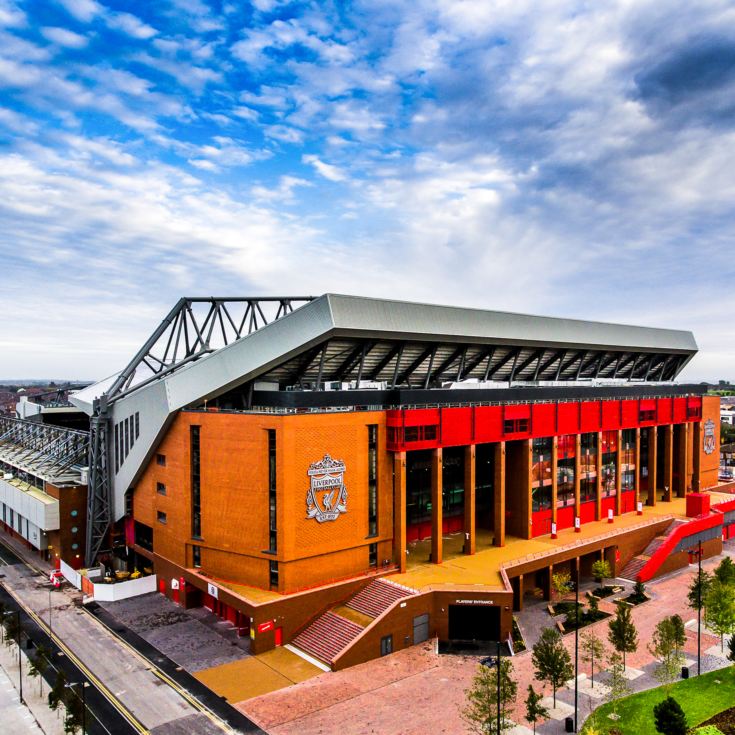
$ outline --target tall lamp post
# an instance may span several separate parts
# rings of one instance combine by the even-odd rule
[[[574,707],[574,731],[578,733],[578,669],[579,647],[579,572],[580,561],[578,556],[575,563],[575,652],[575,684]]]
[[[701,676],[701,620],[702,598],[702,547],[701,540],[699,540],[697,553],[698,557],[698,621],[697,644],[697,662],[698,676]]]
[[[21,612],[20,609],[16,611],[18,627],[17,626],[18,638],[18,654],[19,676],[19,696],[21,704],[25,704],[23,696],[22,677],[22,639],[21,616]]]

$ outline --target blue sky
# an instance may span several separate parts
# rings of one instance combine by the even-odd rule
[[[735,378],[735,229],[735,2],[621,2],[597,3],[464,0],[341,2],[158,0],[154,3],[87,0],[0,0],[0,377],[101,377],[124,365],[180,295],[318,294],[331,291],[692,329],[702,350],[684,376],[695,379]]]

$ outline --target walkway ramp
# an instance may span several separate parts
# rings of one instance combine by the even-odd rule
[[[636,582],[641,571],[655,555],[675,529],[687,523],[685,520],[677,519],[671,523],[664,533],[654,538],[641,553],[631,558],[618,575],[619,578],[632,582]]]

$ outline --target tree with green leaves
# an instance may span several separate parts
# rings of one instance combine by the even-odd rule
[[[686,643],[686,631],[684,623],[680,615],[674,614],[668,619],[671,621],[672,633],[675,649],[678,653],[681,651]]]
[[[556,628],[547,628],[542,631],[539,639],[532,649],[532,662],[535,668],[535,675],[538,680],[547,682],[552,686],[554,709],[556,706],[556,690],[575,675],[571,662],[571,658],[563,643],[560,633]]]
[[[45,673],[49,666],[51,653],[49,649],[42,644],[39,644],[36,649],[34,655],[29,657],[29,676],[34,677],[38,676],[40,683],[40,694],[42,697],[43,691],[43,678]]]
[[[558,600],[562,599],[572,588],[571,574],[567,571],[561,571],[552,574],[551,583],[553,592]]]
[[[83,704],[79,694],[74,687],[67,687],[66,694],[64,702],[66,710],[64,721],[64,732],[68,735],[75,735],[81,727],[83,716]]]
[[[4,623],[5,631],[5,645],[10,647],[19,643],[22,633],[22,627],[19,622],[17,614],[10,613],[12,614],[7,615]]]
[[[727,657],[729,661],[733,662],[735,665],[735,635],[732,635],[729,640]]]
[[[615,652],[610,655],[609,660],[610,665],[609,672],[610,677],[608,681],[608,685],[609,689],[607,699],[610,703],[614,714],[617,714],[617,702],[632,693],[631,687],[625,675],[625,670],[623,660],[619,653]]]
[[[62,670],[58,670],[53,686],[48,696],[49,706],[53,711],[57,711],[60,706],[64,704],[66,693],[66,686],[67,682],[65,674]]]
[[[678,678],[678,674],[684,659],[679,650],[678,633],[677,624],[672,620],[673,616],[664,618],[657,624],[648,647],[649,652],[658,660],[654,675],[661,684],[667,687]]]
[[[544,694],[538,693],[534,690],[533,686],[529,684],[527,697],[525,701],[526,709],[525,718],[528,723],[532,725],[534,734],[536,731],[536,725],[539,720],[547,719],[550,715],[548,709],[540,704]]]
[[[610,642],[618,653],[622,653],[623,667],[625,671],[626,657],[626,653],[633,653],[637,650],[638,642],[638,637],[636,628],[632,620],[631,611],[630,607],[621,601],[617,605],[617,609],[615,617],[608,624],[609,630],[608,637]]]
[[[515,726],[508,716],[508,708],[515,700],[517,692],[517,684],[512,677],[512,664],[509,658],[501,658],[500,671],[500,734],[497,729],[498,711],[498,677],[497,666],[490,667],[480,664],[473,678],[472,685],[466,692],[466,705],[461,711],[461,717],[473,732],[483,735],[499,735]]]
[[[714,570],[714,577],[720,581],[723,585],[735,585],[735,564],[729,556],[724,556],[721,562]]]
[[[716,577],[710,584],[705,604],[705,625],[721,638],[721,649],[724,653],[724,639],[725,635],[735,632],[735,592],[731,586],[723,583]]]
[[[639,580],[637,580],[634,585],[632,593],[630,596],[635,603],[640,604],[646,600],[645,587],[644,583]]]
[[[702,571],[701,574],[697,573],[694,577],[688,591],[688,604],[692,609],[697,610],[704,607],[707,594],[712,578],[706,571]]]
[[[669,696],[667,698],[655,705],[653,709],[656,731],[665,735],[687,735],[688,729],[686,717],[684,711],[676,700]]]
[[[600,666],[604,663],[605,649],[603,642],[594,631],[590,631],[582,635],[580,648],[581,652],[581,656],[584,663],[589,663],[591,667],[591,687],[594,688],[594,683],[595,663]]]
[[[592,575],[600,586],[604,586],[604,582],[606,578],[610,578],[612,575],[612,571],[609,562],[603,559],[595,561],[592,565]]]

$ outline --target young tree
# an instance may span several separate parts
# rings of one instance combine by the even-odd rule
[[[582,635],[581,643],[582,661],[591,665],[591,687],[594,688],[595,661],[600,666],[604,661],[605,650],[603,642],[600,639],[592,630]]]
[[[7,615],[5,621],[5,645],[9,647],[18,643],[22,634],[22,627],[19,623],[17,614],[12,614]]]
[[[549,712],[547,708],[543,707],[540,703],[543,698],[543,694],[535,692],[533,685],[529,685],[527,698],[525,699],[526,709],[525,720],[532,725],[534,734],[536,731],[536,723],[540,720],[549,718]]]
[[[623,664],[623,670],[625,670],[625,654],[637,651],[638,641],[637,631],[631,617],[631,610],[626,604],[619,602],[617,606],[617,611],[615,616],[608,624],[609,630],[608,637],[615,650],[622,654]]]
[[[54,684],[48,696],[49,705],[52,710],[56,711],[63,704],[64,704],[66,692],[66,677],[63,671],[58,670]]]
[[[684,623],[680,615],[674,614],[669,618],[671,622],[675,650],[679,653],[686,643],[686,632]]]
[[[541,681],[547,682],[552,686],[554,707],[556,707],[556,689],[561,686],[575,674],[572,666],[570,656],[563,644],[561,636],[556,628],[545,628],[533,648],[532,655],[532,662],[535,668],[535,676]]]
[[[467,703],[461,712],[462,718],[468,725],[473,732],[484,735],[501,735],[497,729],[497,666],[488,667],[480,664],[476,672],[471,686],[466,692]],[[510,660],[502,657],[500,669],[501,732],[512,729],[514,725],[507,716],[507,711],[510,704],[514,702],[517,692],[517,684],[512,678],[512,664]]]
[[[43,677],[49,665],[50,655],[50,651],[43,644],[39,644],[33,656],[29,657],[29,670],[28,672],[31,677],[39,676],[40,686],[40,694],[42,697],[43,689]]]
[[[735,635],[732,635],[729,641],[728,646],[728,652],[727,657],[729,661],[735,663]]]
[[[714,571],[715,578],[725,585],[735,585],[735,564],[730,557],[725,556]]]
[[[732,587],[724,584],[717,577],[710,583],[705,606],[705,626],[721,637],[721,649],[724,653],[724,636],[735,631],[735,594]]]
[[[592,565],[592,575],[600,586],[604,586],[604,582],[606,578],[610,578],[612,575],[612,571],[609,562],[606,560],[602,559],[594,562]]]
[[[663,735],[687,735],[688,728],[685,714],[677,701],[669,696],[661,702],[654,706],[653,712],[656,730]]]
[[[552,589],[555,594],[556,599],[560,600],[569,592],[572,586],[571,577],[569,571],[562,571],[552,574],[552,580],[551,578]]]
[[[617,715],[617,702],[622,698],[631,694],[631,688],[625,674],[624,664],[619,653],[615,652],[610,655],[609,661],[610,665],[609,673],[610,677],[608,683],[609,688],[608,699],[612,706],[613,713]]]
[[[638,604],[646,600],[645,587],[644,583],[639,580],[637,580],[634,585],[633,590],[631,597],[633,597]]]
[[[698,610],[704,606],[707,594],[712,577],[706,571],[702,571],[701,576],[701,581],[699,573],[694,576],[687,595],[689,607]]]
[[[68,735],[75,735],[81,727],[83,716],[82,710],[83,708],[82,702],[78,693],[74,688],[67,688],[64,702],[66,709],[66,714],[64,720],[64,732]]]
[[[654,675],[662,685],[667,686],[675,681],[684,659],[679,650],[677,637],[678,633],[676,624],[670,616],[659,621],[653,634],[648,649],[653,656],[657,658],[659,662]]]

